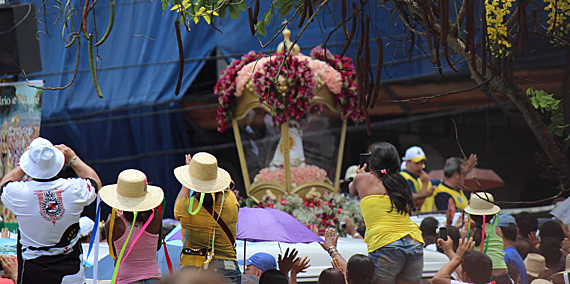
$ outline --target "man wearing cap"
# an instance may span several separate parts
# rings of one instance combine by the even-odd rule
[[[507,265],[511,265],[517,268],[520,278],[520,283],[528,283],[526,267],[522,258],[517,251],[515,247],[515,242],[518,231],[517,223],[512,215],[508,214],[500,214],[498,218],[497,226],[501,230],[497,230],[497,234],[503,239],[504,260]]]
[[[404,157],[402,158],[405,163],[405,169],[400,172],[400,173],[407,181],[412,191],[412,195],[416,205],[416,208],[421,208],[425,198],[431,196],[435,187],[431,183],[427,174],[424,170],[427,159],[423,150],[423,149],[417,146],[414,146],[407,149]]]
[[[80,228],[79,221],[80,215],[84,208],[95,200],[101,182],[96,172],[79,158],[72,149],[64,145],[53,146],[51,142],[43,138],[36,138],[30,145],[28,150],[21,156],[18,166],[4,176],[1,182],[1,200],[5,206],[13,212],[17,218],[19,228],[18,253],[18,283],[85,283],[84,269],[82,263],[81,246],[78,241]],[[58,174],[65,164],[70,164],[79,178],[59,179]],[[33,180],[23,181],[26,175]]]
[[[267,253],[260,252],[253,255],[249,258],[245,260],[246,268],[244,272],[244,277],[242,277],[242,283],[247,280],[247,283],[259,283],[259,278],[263,272],[272,269],[277,269],[277,265],[276,260],[273,256]],[[239,261],[240,265],[243,265],[243,261]]]

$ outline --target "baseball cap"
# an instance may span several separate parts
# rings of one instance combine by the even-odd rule
[[[252,265],[262,270],[262,271],[266,271],[272,269],[277,269],[277,265],[275,257],[267,253],[266,253],[260,252],[262,253],[257,253],[253,255],[249,258],[245,260],[245,265]],[[243,261],[240,260],[238,264],[243,265]]]
[[[497,226],[502,227],[509,227],[516,228],[517,226],[517,224],[513,216],[509,214],[507,214],[503,213],[505,214],[500,214],[498,218]]]
[[[405,153],[405,155],[402,159],[406,161],[410,160],[416,163],[417,163],[423,160],[427,160],[426,156],[423,150],[423,149],[418,146],[415,146],[408,148]]]

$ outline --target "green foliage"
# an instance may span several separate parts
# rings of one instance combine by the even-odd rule
[[[550,114],[550,122],[547,128],[550,134],[559,137],[564,137],[566,128],[570,127],[570,124],[566,124],[563,113],[563,105],[562,101],[556,98],[552,95],[542,90],[536,90],[533,88],[529,88],[526,93],[533,107],[540,111],[544,113]],[[564,138],[565,143],[564,148],[565,153],[570,147],[570,134]]]
[[[229,12],[231,19],[238,19],[240,12],[246,10],[246,4],[245,0],[161,0],[163,10],[166,10],[171,3],[173,7],[169,10],[180,13],[181,24],[188,24],[190,19],[197,24],[202,17],[210,25],[214,17],[224,18]]]

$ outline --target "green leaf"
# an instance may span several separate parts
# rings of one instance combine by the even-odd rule
[[[184,17],[182,16],[180,16],[180,21],[179,19],[180,25],[184,26]]]
[[[261,36],[265,36],[266,34],[265,26],[265,22],[263,21],[259,21],[261,22],[258,22],[256,26],[256,30]]]
[[[169,4],[169,0],[161,0],[162,4],[163,11],[167,9],[165,8],[167,8]]]
[[[245,0],[242,0],[244,1],[240,1],[242,2],[236,5],[234,5],[238,10],[245,11],[247,7],[246,4]]]
[[[188,13],[192,15],[194,15],[196,11],[196,7],[195,5],[191,5],[188,9]]]
[[[218,10],[219,16],[221,18],[225,18],[225,17],[227,13],[227,8],[220,8],[222,9]]]
[[[239,10],[234,6],[236,5],[229,5],[228,8],[230,13],[230,17],[233,19],[235,19],[239,18]]]
[[[288,15],[294,7],[293,2],[286,2],[279,10],[279,19],[281,19]]]
[[[265,22],[265,25],[269,25],[271,22],[271,17],[273,16],[274,12],[274,10],[273,9],[269,9],[265,14],[264,12],[264,18],[263,22]]]

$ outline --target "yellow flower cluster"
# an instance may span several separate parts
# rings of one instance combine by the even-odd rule
[[[487,28],[488,40],[491,52],[492,55],[496,57],[503,57],[508,55],[511,45],[508,40],[507,28],[504,23],[506,22],[507,15],[511,13],[510,9],[513,9],[513,3],[517,0],[485,0]]]
[[[563,44],[556,37],[563,37],[568,34],[568,30],[570,29],[570,23],[566,22],[567,19],[570,15],[570,2],[567,0],[544,0],[546,5],[544,9],[548,12],[548,19],[547,23],[548,25],[547,29],[549,33],[555,37],[551,42],[555,46]]]
[[[215,16],[219,16],[218,11],[206,10],[205,6],[198,7],[196,4],[192,4],[192,0],[184,0],[181,4],[177,4],[172,7],[170,11],[175,11],[179,13],[185,11],[187,12],[189,17],[191,17],[193,21],[197,24],[202,16],[209,25],[211,22],[211,18]]]

